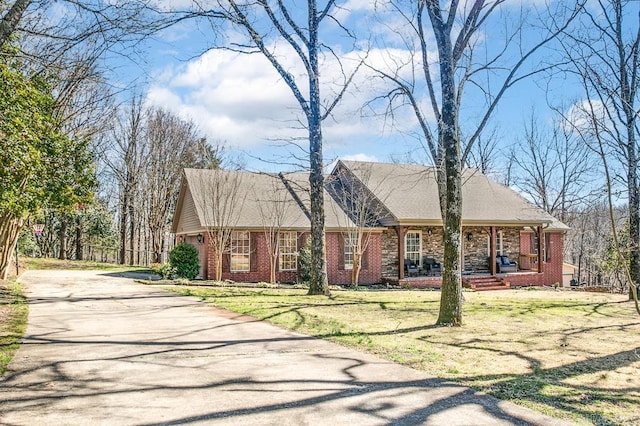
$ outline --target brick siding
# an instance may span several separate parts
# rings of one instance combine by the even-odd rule
[[[237,272],[223,271],[222,280],[230,280],[238,282],[268,282],[270,278],[270,257],[268,253],[267,241],[263,232],[252,232],[251,242],[255,244],[251,248],[251,255],[255,264],[254,270]],[[343,249],[339,245],[339,239],[340,233],[326,233],[327,267],[328,279],[330,284],[351,284],[351,271],[339,268],[339,256],[343,254]],[[367,266],[360,271],[359,284],[373,284],[381,282],[381,251],[379,234],[372,234],[367,249]],[[298,281],[298,271],[276,271],[276,281],[284,283],[293,283]],[[215,279],[215,261],[213,251],[209,249],[206,254],[207,262],[207,279]],[[298,250],[300,250],[300,243],[305,239],[299,237],[309,235],[298,233]],[[205,245],[209,237],[205,236]]]
[[[341,243],[340,233],[326,233],[326,240],[328,280],[330,284],[338,284],[342,285],[351,284],[351,270],[346,270],[340,267],[341,263],[340,258],[344,252]],[[382,259],[381,234],[371,234],[366,252],[367,262],[360,271],[358,284],[376,284],[381,282],[382,278]]]
[[[360,271],[359,284],[375,284],[387,280],[396,281],[398,277],[398,237],[395,229],[390,228],[379,234],[372,234],[367,251],[367,265]],[[550,262],[545,262],[543,275],[534,272],[508,276],[512,286],[539,285],[551,285],[562,282],[563,240],[563,233],[549,233],[547,249],[550,257]],[[252,242],[257,247],[251,247],[251,255],[256,256],[254,270],[245,272],[223,272],[223,279],[241,282],[268,282],[270,278],[270,263],[265,236],[263,232],[252,232]],[[463,233],[464,259],[465,271],[484,271],[488,270],[487,257],[487,230],[483,228],[465,228]],[[351,284],[351,271],[340,267],[340,257],[344,252],[341,243],[340,233],[330,232],[326,234],[327,266],[329,284]],[[503,250],[511,259],[520,261],[520,253],[525,254],[531,253],[533,232],[522,232],[520,228],[500,228],[503,232]],[[409,228],[408,231],[417,230],[422,231],[422,256],[433,257],[441,263],[444,250],[441,228]],[[298,271],[276,271],[277,282],[289,283],[298,281]],[[215,265],[212,250],[208,249],[205,254],[207,260],[206,275],[208,279],[215,279]],[[429,287],[436,286],[437,279],[429,281],[425,286]],[[298,233],[298,250],[300,249],[301,235],[309,235]],[[208,238],[205,234],[205,244],[199,246],[204,250]],[[471,241],[467,240],[467,233],[472,233]]]

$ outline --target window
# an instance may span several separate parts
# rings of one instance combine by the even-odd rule
[[[250,233],[246,231],[233,231],[231,238],[231,258],[230,269],[232,272],[245,271],[250,271]]]
[[[279,270],[284,271],[297,270],[297,232],[281,232],[279,238]]]
[[[503,254],[503,235],[502,231],[497,231],[496,234],[496,256],[499,256]],[[491,256],[491,235],[489,234],[487,238],[487,252],[488,256]]]
[[[354,254],[354,247],[356,243],[357,235],[344,234],[344,270],[353,270]]]
[[[405,258],[410,260],[416,265],[421,266],[421,258],[422,246],[421,233],[417,231],[406,232],[405,239]]]

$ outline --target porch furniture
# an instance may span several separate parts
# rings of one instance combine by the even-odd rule
[[[408,276],[417,275],[418,275],[419,271],[418,265],[415,264],[412,260],[408,259],[404,259],[404,268],[405,272]]]
[[[499,273],[518,272],[518,262],[511,262],[508,256],[504,255],[500,255],[496,256],[497,272]]]
[[[426,271],[429,275],[434,274],[441,274],[442,271],[441,264],[437,262],[434,258],[427,257],[423,257],[423,266]]]

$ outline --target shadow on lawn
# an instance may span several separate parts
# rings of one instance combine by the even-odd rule
[[[594,406],[600,401],[606,402],[613,412],[616,405],[624,405],[626,410],[632,417],[628,422],[640,422],[640,411],[636,414],[631,407],[640,407],[640,385],[637,381],[622,389],[611,389],[597,386],[597,382],[592,384],[572,384],[570,379],[583,375],[605,373],[633,364],[640,359],[640,348],[633,349],[575,362],[552,368],[542,368],[542,361],[524,353],[497,349],[478,339],[466,342],[448,343],[454,349],[493,351],[498,356],[515,357],[526,362],[531,373],[519,374],[493,374],[458,377],[457,381],[477,388],[503,399],[527,401],[552,407],[598,425],[616,424],[612,418]],[[259,319],[273,320],[282,315],[291,314],[296,316],[293,328],[300,329],[308,321],[320,321],[304,310],[311,308],[366,305],[374,305],[386,311],[393,302],[381,301],[376,299],[334,303],[311,303],[299,302],[269,306],[266,314],[262,307],[246,314],[252,315],[260,312]],[[578,309],[578,315],[612,317],[604,308],[618,302],[589,303],[579,302],[555,303],[543,302],[535,305],[519,306],[514,310],[519,314],[530,315],[546,312],[552,313],[557,309]],[[423,331],[439,327],[430,325],[366,332],[361,331],[343,332],[340,328],[350,328],[337,321],[325,320],[324,332],[316,333],[315,337],[326,339],[353,338],[355,342],[362,337],[389,336]],[[640,325],[640,323],[611,325],[599,325],[587,328],[577,327],[565,329],[559,345],[566,344],[566,339],[590,331],[606,332],[610,327],[624,330]],[[424,306],[401,308],[402,311],[419,311],[423,313],[437,314],[437,301],[405,302]],[[441,342],[431,342],[427,339],[420,338],[429,343],[443,344]]]
[[[605,401],[614,405],[625,404],[636,407],[640,406],[640,382],[636,382],[627,387],[614,390],[609,388],[571,383],[566,380],[582,375],[598,373],[606,373],[622,367],[627,367],[640,360],[640,347],[603,356],[588,359],[551,368],[542,368],[541,362],[537,359],[519,352],[502,350],[487,346],[478,346],[483,341],[475,340],[448,345],[462,349],[492,351],[500,356],[511,356],[527,362],[532,373],[522,374],[493,374],[460,377],[456,381],[465,384],[502,399],[517,401],[528,401],[549,406],[572,414],[597,425],[613,425],[618,423],[596,410],[590,410],[586,407],[599,401]],[[632,417],[625,420],[630,424],[640,421],[640,410]],[[554,393],[550,394],[547,389],[554,387]],[[606,327],[594,327],[594,329],[602,329]],[[561,392],[558,388],[565,388]],[[429,341],[423,338],[419,340]]]
[[[210,371],[196,363],[194,373],[199,377],[195,383],[173,383],[171,375],[142,379],[102,373],[83,375],[76,372],[86,370],[85,363],[96,368],[103,363],[110,367],[106,372],[115,372],[114,364],[135,365],[137,370],[154,369],[160,366],[168,370],[178,354],[183,359],[195,359],[199,356],[213,357],[232,346],[239,346],[238,353],[247,353],[253,345],[286,345],[299,338],[281,337],[247,340],[193,341],[189,337],[207,330],[199,329],[186,334],[177,340],[175,335],[168,341],[126,341],[111,339],[96,341],[61,339],[43,335],[30,337],[27,345],[60,346],[61,351],[82,347],[82,356],[44,363],[12,373],[0,380],[0,392],[3,396],[0,414],[11,421],[17,416],[25,415],[32,419],[63,414],[70,407],[77,407],[74,417],[89,422],[107,414],[114,423],[157,424],[159,418],[162,424],[173,425],[219,420],[240,422],[270,419],[270,423],[289,423],[294,419],[322,413],[335,421],[343,416],[358,415],[357,420],[390,425],[409,425],[422,424],[435,417],[448,415],[449,410],[467,407],[472,415],[516,425],[530,425],[530,415],[512,407],[505,407],[497,400],[464,387],[433,378],[403,380],[378,374],[363,374],[369,367],[379,372],[378,365],[355,355],[351,356],[322,352],[309,354],[321,365],[330,366],[324,377],[290,374],[280,379],[269,378],[260,363],[246,369],[226,370],[223,378],[218,379],[219,371]],[[191,409],[189,402],[193,398],[212,401],[206,408]],[[161,401],[171,401],[172,405],[157,404],[158,412],[144,406],[157,398]],[[94,344],[110,346],[108,351],[91,349]],[[373,381],[367,377],[381,378]]]

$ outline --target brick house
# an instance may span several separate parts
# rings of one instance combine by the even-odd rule
[[[390,282],[415,287],[440,287],[440,271],[430,266],[429,262],[441,263],[443,255],[442,223],[434,168],[416,165],[339,161],[326,179],[325,210],[327,269],[329,282],[333,284],[350,284],[355,252],[348,242],[355,229],[364,229],[368,243],[362,255],[359,284]],[[297,254],[309,234],[309,193],[308,175],[299,173],[272,175],[235,171],[218,171],[185,169],[173,224],[177,240],[189,242],[199,249],[201,264],[200,278],[212,279],[215,275],[215,257],[210,242],[211,230],[217,222],[207,212],[224,203],[224,195],[207,189],[207,182],[236,177],[233,221],[224,225],[231,230],[231,243],[223,252],[222,279],[246,282],[270,281],[271,261],[275,261],[277,282],[295,282],[298,278]],[[563,240],[567,227],[507,187],[474,170],[464,172],[462,242],[463,283],[468,286],[549,285],[562,282]],[[369,217],[365,226],[360,223],[353,210],[353,195],[347,200],[335,185],[358,189],[358,198],[365,199]],[[273,235],[277,235],[279,250],[272,256],[269,249],[275,245]],[[508,258],[510,269],[501,270],[502,255]]]

